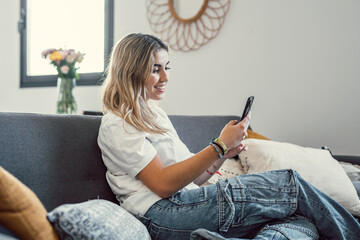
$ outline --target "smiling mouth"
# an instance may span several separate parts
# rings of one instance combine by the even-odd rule
[[[163,86],[155,86],[155,90],[156,89],[160,91],[165,91],[165,85]]]

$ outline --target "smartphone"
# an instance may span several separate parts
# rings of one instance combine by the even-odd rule
[[[245,107],[243,111],[243,113],[241,119],[242,121],[245,118],[251,109],[254,99],[254,96],[250,96],[247,100]]]

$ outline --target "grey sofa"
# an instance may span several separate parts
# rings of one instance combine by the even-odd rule
[[[117,202],[105,179],[105,168],[102,161],[100,149],[97,144],[98,129],[101,122],[101,116],[36,114],[26,113],[0,113],[0,165],[33,190],[45,207],[49,211],[60,205],[67,203],[77,203],[86,201],[90,199],[105,199],[117,203]],[[181,138],[192,152],[197,152],[207,145],[212,137],[218,136],[223,126],[232,119],[239,119],[239,116],[169,116],[172,122]],[[341,160],[360,164],[360,158],[348,156],[334,156]],[[0,232],[6,232],[1,226]]]

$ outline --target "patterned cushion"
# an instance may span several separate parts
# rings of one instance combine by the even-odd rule
[[[144,225],[132,215],[118,205],[106,200],[96,199],[98,200],[90,200],[86,202],[74,204],[68,204],[62,205],[56,208],[48,214],[48,219],[54,226],[61,239],[69,239],[73,240],[78,239],[126,239],[143,240],[150,239],[148,232]]]

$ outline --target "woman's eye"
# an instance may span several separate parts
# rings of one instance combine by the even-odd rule
[[[160,67],[159,69],[153,69],[152,73],[156,74],[160,72],[161,71]],[[165,67],[165,71],[171,70],[170,69],[170,67]]]

